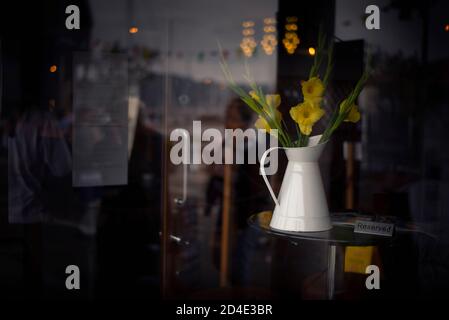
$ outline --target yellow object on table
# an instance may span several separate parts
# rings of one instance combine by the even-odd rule
[[[366,272],[366,267],[372,264],[374,248],[373,246],[356,246],[358,247],[352,246],[346,247],[345,257],[344,272],[358,273],[365,274]]]

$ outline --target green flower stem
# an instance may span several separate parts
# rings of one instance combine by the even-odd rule
[[[369,68],[367,67],[361,77],[358,81],[356,85],[346,100],[344,105],[342,106],[342,110],[340,110],[340,103],[336,108],[332,117],[320,140],[320,143],[326,141],[330,138],[333,133],[341,124],[347,117],[350,111],[352,106],[356,101],[369,77]]]
[[[318,36],[318,44],[315,56],[314,57],[314,61],[311,69],[309,75],[309,79],[318,75],[319,70],[323,59],[323,55],[324,47],[326,42],[326,38],[323,33],[321,25],[320,28]]]
[[[323,84],[325,88],[327,88],[330,76],[332,72],[334,64],[333,63],[333,50],[334,46],[332,40],[329,44],[327,52],[327,65],[325,75],[323,79]]]
[[[268,124],[269,124],[270,128],[276,129],[278,133],[278,135],[277,137],[279,141],[282,145],[284,147],[289,147],[290,143],[289,140],[288,135],[285,134],[284,130],[280,127],[278,125],[272,118],[268,117],[264,117]]]
[[[300,130],[299,125],[295,123],[295,127],[297,134],[298,140],[298,144],[300,143],[301,139],[301,134]]]

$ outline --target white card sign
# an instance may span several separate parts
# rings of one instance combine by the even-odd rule
[[[354,232],[357,233],[371,234],[385,236],[390,236],[390,238],[393,234],[394,228],[394,224],[390,223],[385,223],[369,221],[361,220],[357,220],[355,223],[354,228]]]

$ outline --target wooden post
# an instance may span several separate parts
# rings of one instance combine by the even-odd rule
[[[163,120],[164,130],[164,137],[163,152],[161,156],[162,166],[162,193],[161,232],[161,294],[163,298],[168,298],[170,295],[171,287],[172,285],[170,279],[172,275],[172,270],[170,267],[170,251],[169,234],[170,230],[169,223],[172,216],[171,211],[169,195],[169,172],[168,168],[169,160],[169,130],[168,125],[169,107],[171,104],[171,81],[169,73],[169,60],[167,59],[165,66],[165,75],[164,84],[165,88]],[[166,47],[171,49],[172,31],[172,21],[168,21],[167,28]]]
[[[232,164],[225,164],[224,167],[223,192],[223,204],[222,221],[221,240],[220,271],[220,286],[225,288],[228,284],[229,276],[229,251],[230,243],[229,245],[230,223],[231,195],[232,189]]]
[[[346,186],[345,190],[346,198],[345,204],[347,209],[354,209],[354,163],[355,165],[354,156],[354,143],[352,142],[347,142],[346,144],[347,148],[346,149],[347,153],[346,160]]]

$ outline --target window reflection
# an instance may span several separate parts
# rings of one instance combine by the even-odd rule
[[[249,216],[275,207],[259,174],[259,164],[227,165],[188,164],[186,203],[174,202],[184,191],[183,166],[170,163],[170,132],[178,127],[190,131],[192,155],[207,144],[192,128],[193,121],[201,121],[202,129],[252,129],[257,117],[228,87],[219,66],[220,57],[226,61],[237,83],[244,85],[245,63],[265,93],[280,93],[283,103],[279,109],[287,118],[289,108],[301,101],[300,81],[306,79],[318,46],[316,40],[320,26],[335,42],[334,76],[325,97],[327,114],[313,130],[320,131],[330,119],[330,110],[341,102],[363,70],[367,55],[371,56],[373,72],[358,101],[363,119],[355,126],[343,126],[332,138],[320,162],[330,210],[352,220],[356,214],[394,221],[397,227],[411,231],[396,247],[369,246],[365,248],[339,247],[336,251],[336,299],[442,297],[449,284],[447,263],[448,183],[446,136],[447,112],[447,4],[443,1],[380,1],[381,30],[367,30],[362,18],[369,1],[334,1],[294,2],[282,0],[246,1],[105,1],[45,1],[44,5],[33,4],[19,29],[11,22],[1,37],[2,94],[0,132],[0,164],[4,178],[1,185],[0,287],[6,288],[2,295],[21,298],[74,298],[64,287],[66,265],[78,264],[86,282],[76,299],[160,297],[161,288],[166,297],[219,298],[279,298],[326,299],[329,246],[323,242],[299,242],[282,240],[248,225]],[[375,293],[364,290],[364,277],[357,259],[380,265],[386,289]],[[79,5],[82,19],[79,32],[64,29],[64,8],[69,4]],[[279,173],[271,178],[277,193],[286,159],[280,158]],[[258,141],[245,141],[244,150],[252,148]],[[224,147],[224,141],[213,142]],[[18,11],[22,2],[15,2]]]

